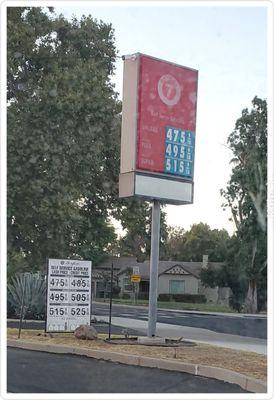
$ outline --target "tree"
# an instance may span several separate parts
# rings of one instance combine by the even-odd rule
[[[226,254],[225,263],[218,268],[210,266],[206,269],[202,269],[201,274],[201,281],[205,286],[213,288],[217,286],[224,287],[228,287],[232,290],[232,295],[229,300],[231,307],[239,312],[241,311],[247,288],[247,283],[245,269],[242,263],[238,263],[239,258],[245,259],[243,258],[246,257],[244,244],[234,234],[226,243]]]
[[[210,260],[215,262],[224,261],[226,254],[226,246],[229,236],[226,230],[211,229],[208,224],[201,223],[197,224],[193,224],[188,232],[178,228],[169,228],[167,243],[167,250],[168,258],[173,260],[192,261],[202,261],[203,255],[208,255]]]
[[[183,228],[176,226],[177,227],[168,226],[167,234],[166,253],[166,258],[169,260],[181,260],[183,259],[184,249],[183,249],[185,241],[184,238],[185,231]]]
[[[151,204],[135,198],[136,199],[125,199],[121,201],[122,206],[117,209],[114,215],[120,221],[122,226],[125,231],[125,235],[119,240],[118,247],[116,250],[120,256],[135,256],[139,263],[150,257],[151,235]],[[163,258],[165,254],[165,247],[167,235],[166,216],[165,212],[161,208],[160,223],[160,240],[159,257]]]
[[[104,301],[105,301],[107,297],[109,297],[111,290],[111,271],[102,271],[99,273],[100,279],[100,287],[102,288]],[[120,292],[121,289],[118,284],[118,278],[117,274],[114,274],[113,277],[113,281],[112,294],[115,296],[117,296]]]
[[[13,269],[13,260],[23,259],[30,270],[38,270],[48,257],[89,257],[96,263],[102,257],[116,237],[109,220],[110,211],[116,201],[119,164],[119,137],[121,105],[110,81],[116,56],[113,31],[111,25],[96,21],[90,17],[82,17],[79,21],[75,18],[70,22],[63,17],[37,7],[9,7],[7,25],[8,33],[8,85],[7,89],[8,107],[8,247],[9,265]]]
[[[231,177],[225,190],[220,191],[225,199],[224,207],[229,207],[232,213],[232,217],[235,223],[237,231],[236,237],[237,237],[239,250],[233,260],[234,266],[243,271],[247,284],[247,288],[245,302],[245,307],[248,312],[256,312],[258,308],[257,300],[257,292],[259,286],[260,294],[260,302],[265,302],[266,288],[267,242],[266,238],[267,216],[266,208],[267,188],[267,107],[266,101],[255,97],[252,102],[253,107],[251,111],[244,109],[241,116],[236,122],[235,129],[230,135],[228,139],[228,144],[233,154],[232,162],[233,166]]]

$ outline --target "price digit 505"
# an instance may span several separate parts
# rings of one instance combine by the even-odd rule
[[[78,293],[76,294],[72,293],[71,296],[71,301],[75,301],[80,302],[80,301],[84,302],[89,300],[89,298],[87,294],[85,293],[80,293],[82,294]]]

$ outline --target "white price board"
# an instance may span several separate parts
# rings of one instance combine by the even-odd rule
[[[91,261],[70,260],[60,259],[48,259],[47,289],[47,299],[46,332],[67,332],[74,331],[80,325],[90,325],[91,307]]]

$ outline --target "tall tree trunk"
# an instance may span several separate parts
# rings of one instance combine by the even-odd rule
[[[251,313],[256,313],[258,309],[257,298],[257,283],[255,278],[254,277],[250,279],[249,280],[249,284],[247,293],[245,301],[245,306],[246,312]],[[253,240],[252,252],[251,265],[251,269],[254,270],[255,259],[257,251],[258,246],[258,242],[257,238]]]
[[[249,285],[245,301],[245,308],[247,313],[255,313],[258,311],[257,298],[257,284],[255,279],[250,279],[249,281]]]

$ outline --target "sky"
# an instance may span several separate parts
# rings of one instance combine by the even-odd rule
[[[233,155],[226,145],[228,135],[233,131],[236,121],[241,115],[242,109],[251,107],[251,101],[256,95],[262,98],[267,98],[267,10],[264,2],[261,6],[237,6],[231,2],[229,6],[218,5],[214,6],[190,6],[183,2],[155,2],[155,5],[130,2],[113,2],[109,5],[94,3],[81,3],[69,2],[62,6],[55,6],[56,14],[62,13],[67,19],[74,15],[79,18],[83,15],[89,15],[104,22],[112,24],[115,34],[115,43],[120,55],[139,52],[199,70],[196,136],[194,185],[194,204],[180,206],[170,205],[166,207],[167,223],[188,230],[193,223],[205,222],[213,229],[227,229],[231,235],[235,228],[233,223],[229,221],[231,215],[229,210],[223,211],[220,189],[225,188],[231,172],[230,161]],[[123,59],[118,58],[113,79],[117,91],[122,99],[122,87]]]

